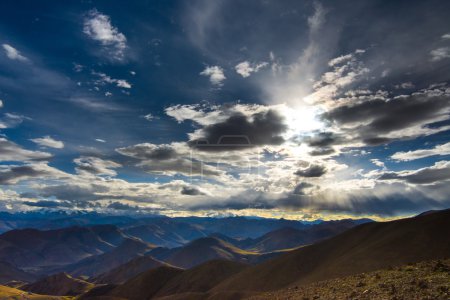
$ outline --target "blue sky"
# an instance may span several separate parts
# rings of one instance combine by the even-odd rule
[[[18,211],[42,208],[103,211],[113,213],[158,213],[170,215],[247,215],[310,219],[349,216],[396,217],[449,206],[450,154],[450,26],[448,1],[317,1],[133,1],[129,3],[106,1],[38,1],[2,1],[0,12],[0,210]],[[211,144],[227,141],[222,147],[202,146],[205,140]]]

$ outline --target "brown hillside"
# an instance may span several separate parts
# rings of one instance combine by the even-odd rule
[[[94,285],[85,281],[72,277],[65,273],[60,273],[53,275],[49,276],[30,284],[25,285],[20,287],[20,289],[26,291],[38,294],[52,295],[59,296],[73,296],[82,294],[91,289]]]
[[[264,291],[277,290],[295,282],[302,284],[375,270],[406,263],[439,258],[450,257],[450,209],[418,217],[388,222],[362,224],[339,235],[316,244],[298,249],[274,259],[247,269],[231,277],[214,288],[212,292],[247,291]]]
[[[102,283],[119,284],[124,282],[145,271],[156,268],[162,266],[168,266],[168,264],[155,259],[150,256],[141,256],[131,260],[128,262],[100,275],[93,279],[93,282],[98,283]]]
[[[206,292],[219,283],[232,275],[241,271],[248,267],[248,265],[242,263],[222,260],[214,260],[202,264],[198,266],[183,272],[167,282],[167,284],[163,286],[156,296],[159,297],[176,294],[187,293],[197,293]]]

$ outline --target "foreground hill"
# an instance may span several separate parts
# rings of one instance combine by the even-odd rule
[[[24,300],[22,299],[31,300],[68,300],[71,298],[67,297],[54,296],[46,295],[40,295],[26,292],[18,289],[0,285],[0,299],[17,300]]]
[[[104,293],[100,295],[97,293],[98,298],[92,299],[103,299],[100,297],[119,297],[131,300],[154,299],[163,298],[169,296],[179,296],[195,294],[203,294],[220,282],[234,274],[238,273],[249,266],[241,263],[223,260],[210,261],[191,269],[187,270],[164,266],[144,272],[121,285],[111,288],[106,288]]]
[[[429,261],[366,273],[330,280],[318,282],[304,286],[294,286],[290,288],[274,292],[269,292],[249,298],[253,300],[290,299],[294,300],[313,299],[334,299],[338,300],[357,299],[363,300],[380,299],[450,299],[450,259],[442,261]]]
[[[430,259],[445,258],[450,257],[450,210],[446,210],[412,218],[388,222],[362,224],[330,239],[298,249],[274,259],[249,268],[231,277],[214,288],[211,292],[248,291],[267,291],[280,289],[294,283],[303,284],[385,268],[389,266],[393,266]]]
[[[98,284],[119,284],[124,282],[145,271],[159,267],[164,266],[170,266],[165,263],[155,259],[150,256],[139,256],[115,268],[92,279],[92,281]]]
[[[156,297],[160,297],[177,294],[196,293],[202,293],[206,292],[222,281],[229,277],[242,271],[248,267],[249,265],[237,262],[222,260],[212,260],[191,269],[184,271],[170,280],[160,289],[156,295]]]
[[[155,246],[134,238],[127,238],[117,247],[106,253],[89,257],[78,262],[72,265],[63,267],[63,270],[74,276],[86,276],[90,277],[99,275],[123,264],[138,256],[144,255],[147,252],[155,248]]]
[[[73,277],[65,273],[61,273],[52,275],[39,280],[33,283],[22,286],[19,288],[22,290],[38,294],[52,295],[59,296],[74,296],[82,294],[86,292],[94,287],[94,285],[88,282]]]
[[[183,272],[183,270],[178,268],[163,266],[143,273],[120,285],[110,291],[103,296],[124,298],[130,300],[135,300],[152,299],[165,284],[175,277]]]

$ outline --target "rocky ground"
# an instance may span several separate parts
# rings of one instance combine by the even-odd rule
[[[450,259],[439,261],[431,261],[391,268],[383,270],[320,282],[305,286],[293,286],[281,291],[267,293],[250,298],[254,300],[271,299],[313,300],[320,299],[355,299],[361,300],[368,299],[411,300],[415,299],[446,300],[450,300]]]

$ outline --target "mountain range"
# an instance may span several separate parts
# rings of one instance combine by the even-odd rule
[[[450,258],[450,210],[426,212],[414,217],[387,222],[376,222],[365,220],[351,220],[325,221],[311,224],[282,220],[262,220],[263,224],[259,227],[254,224],[257,219],[248,220],[254,230],[263,235],[256,237],[245,229],[239,237],[233,226],[237,223],[246,223],[241,219],[226,218],[217,220],[218,224],[207,228],[214,221],[187,218],[182,221],[168,218],[154,218],[134,220],[132,224],[79,226],[48,230],[30,229],[15,229],[0,235],[0,283],[35,295],[69,296],[78,295],[82,299],[241,299],[271,292],[288,291],[295,287],[306,286],[327,280],[331,280],[423,261]],[[222,227],[227,220],[233,225],[229,228]],[[296,225],[289,228],[286,223]]]

